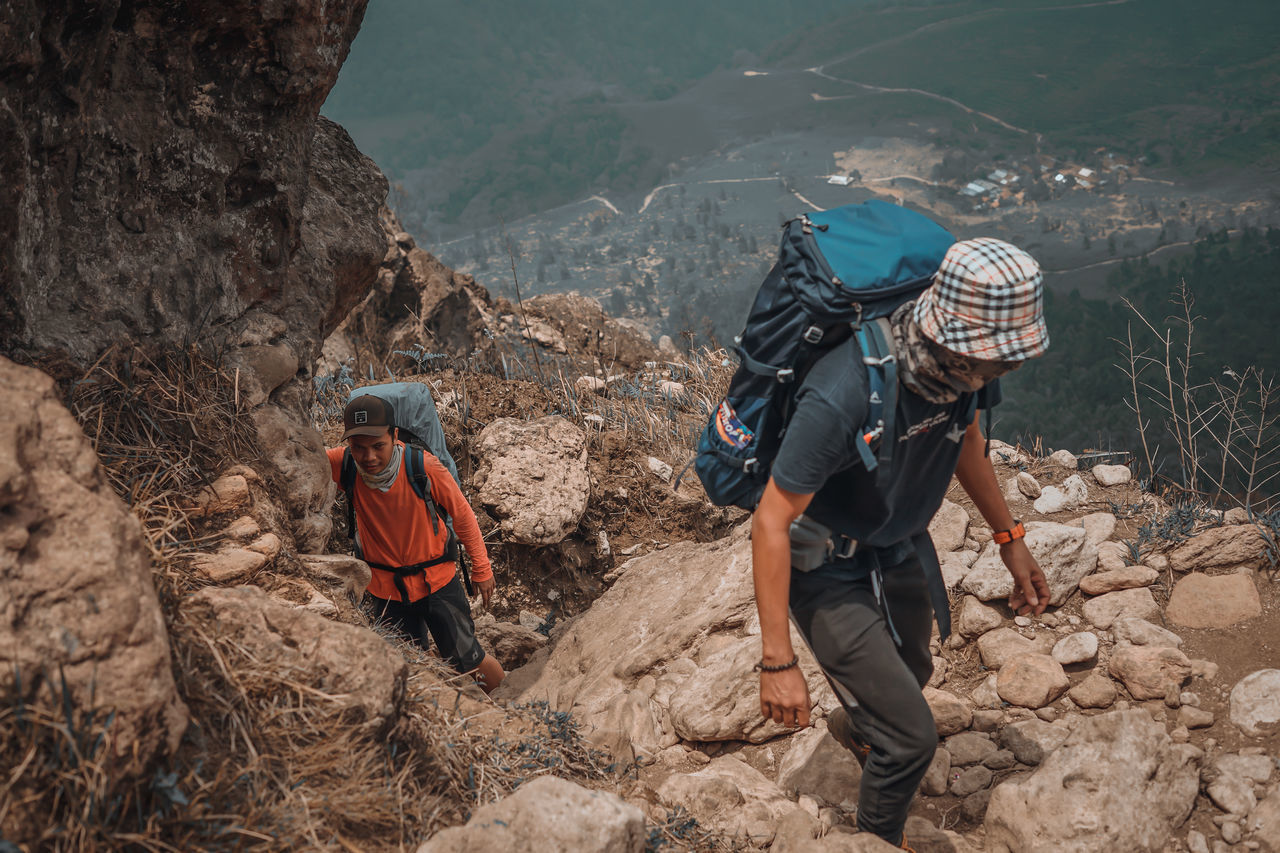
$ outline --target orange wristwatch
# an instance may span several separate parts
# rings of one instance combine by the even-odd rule
[[[1026,532],[1023,523],[1019,520],[1015,520],[1014,526],[1008,530],[994,532],[992,538],[995,543],[999,545],[1006,544],[1015,540],[1025,538]]]

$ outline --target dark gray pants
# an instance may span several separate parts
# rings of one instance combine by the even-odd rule
[[[792,616],[845,705],[856,732],[871,746],[862,777],[857,812],[857,828],[877,835],[895,845],[900,842],[911,801],[935,753],[938,742],[934,720],[921,691],[933,672],[929,643],[933,615],[925,574],[914,554],[905,561],[882,570],[882,598],[902,644],[895,645],[870,576],[850,580],[850,572],[833,565],[811,572],[791,572],[790,604]]]

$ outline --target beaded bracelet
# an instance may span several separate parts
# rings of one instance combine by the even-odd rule
[[[753,670],[759,672],[781,672],[792,668],[798,666],[798,653],[788,662],[780,665],[766,665],[762,660],[753,667]]]

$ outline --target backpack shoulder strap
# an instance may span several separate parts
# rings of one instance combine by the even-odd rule
[[[433,532],[438,533],[440,512],[432,496],[432,481],[426,471],[424,452],[421,448],[406,447],[406,467],[413,490],[425,503],[429,518],[431,519]]]
[[[340,471],[340,487],[345,494],[346,504],[347,529],[349,538],[354,542],[356,534],[356,528],[354,506],[354,485],[357,474],[355,464],[349,448],[344,450]]]
[[[867,470],[880,469],[876,477],[882,476],[891,458],[893,446],[892,436],[895,427],[897,395],[897,368],[889,340],[892,333],[887,320],[881,318],[855,326],[855,336],[862,353],[862,359],[868,370],[869,392],[868,418],[858,450]],[[873,452],[872,447],[878,440],[878,452]]]

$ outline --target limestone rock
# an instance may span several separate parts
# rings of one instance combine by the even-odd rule
[[[1117,642],[1124,641],[1134,645],[1180,647],[1182,643],[1182,638],[1170,631],[1140,618],[1122,616],[1115,619],[1110,628]]]
[[[1105,675],[1095,670],[1081,682],[1073,687],[1068,692],[1068,697],[1079,706],[1083,708],[1108,708],[1115,702],[1118,692],[1114,682]]]
[[[578,377],[574,384],[575,390],[580,394],[593,394],[604,396],[608,394],[608,386],[605,380],[598,377],[585,375]]]
[[[251,495],[248,481],[244,475],[236,474],[223,476],[199,491],[196,496],[196,505],[204,515],[217,515],[234,512],[239,513],[248,509],[251,501]]]
[[[1026,497],[1033,500],[1040,497],[1043,490],[1041,485],[1030,472],[1023,471],[1018,474],[1016,480],[1018,490]]]
[[[1047,515],[1077,508],[1088,500],[1088,492],[1086,484],[1078,475],[1072,475],[1057,486],[1047,486],[1043,488],[1040,497],[1036,499],[1033,505],[1036,512],[1043,515]]]
[[[763,717],[760,711],[759,678],[752,668],[759,658],[760,642],[759,637],[747,636],[708,656],[694,673],[671,694],[669,701],[671,720],[677,734],[684,740],[700,742],[727,740],[746,740],[753,743],[759,743],[792,730]],[[816,666],[801,665],[810,683],[822,678]]]
[[[478,436],[476,448],[481,460],[475,479],[479,501],[499,520],[501,530],[514,541],[535,546],[558,543],[577,527],[585,511],[590,492],[585,436],[577,426],[560,416],[549,416],[528,422],[507,418],[494,419]]]
[[[992,672],[977,686],[970,693],[970,698],[977,708],[990,710],[1003,708],[1004,704],[997,691],[996,687],[998,679],[998,673]],[[975,711],[975,726],[978,712]],[[997,709],[995,713],[1001,713]]]
[[[1174,548],[1168,555],[1171,567],[1178,572],[1200,570],[1234,568],[1242,566],[1260,567],[1264,562],[1265,541],[1257,527],[1251,524],[1242,524],[1204,530]]]
[[[792,737],[789,750],[779,766],[777,778],[782,791],[815,796],[829,804],[838,806],[842,803],[856,803],[862,773],[861,768],[853,754],[838,744],[824,728],[811,727]]]
[[[1261,615],[1262,609],[1259,594],[1251,575],[1243,572],[1213,576],[1192,572],[1175,583],[1166,611],[1167,618],[1174,624],[1190,628],[1225,628]]]
[[[1125,569],[1129,564],[1131,553],[1127,545],[1121,542],[1108,541],[1098,544],[1098,572],[1105,572],[1119,571]]]
[[[371,580],[371,569],[364,561],[351,556],[331,554],[301,554],[297,557],[309,571],[321,577],[342,583],[350,596],[359,597],[368,586]]]
[[[983,763],[985,759],[997,751],[997,746],[987,735],[975,732],[961,732],[946,739],[946,750],[951,756],[952,764],[956,766],[966,766]]]
[[[646,833],[644,815],[639,809],[607,791],[590,790],[558,777],[541,776],[523,785],[512,794],[496,802],[479,807],[465,826],[445,829],[417,848],[417,853],[491,853],[496,850],[511,853],[542,853],[547,850],[580,853],[641,853],[645,848]]]
[[[1011,660],[1022,655],[1034,653],[1036,649],[1035,643],[1011,628],[999,628],[979,636],[977,644],[983,665],[990,669],[999,669]]]
[[[731,695],[697,696],[694,690],[673,699],[689,678],[715,680],[721,668],[707,669],[714,656],[742,642],[744,628],[753,622],[755,613],[748,525],[741,525],[727,538],[704,544],[684,542],[630,560],[614,585],[563,631],[540,668],[526,667],[509,675],[494,698],[524,702],[545,701],[557,710],[570,711],[587,732],[602,723],[617,695],[635,689],[642,676],[651,675],[661,685],[653,694],[660,724],[670,724],[671,716],[678,713],[691,720],[700,716],[691,709],[682,710],[685,694],[698,703],[722,702],[727,709],[759,683],[750,668],[758,658],[758,636],[754,653],[733,676],[740,682]],[[811,695],[819,703],[835,701],[824,681],[817,675],[809,681]],[[762,723],[757,696],[748,703],[744,698],[736,727],[745,725],[753,703],[755,722]],[[794,641],[805,673],[817,673],[816,663],[797,637]],[[705,644],[709,654],[700,654]]]
[[[924,697],[930,708],[934,718],[938,735],[943,738],[969,728],[972,721],[972,708],[969,703],[949,691],[926,687],[923,691]]]
[[[1232,723],[1249,735],[1256,736],[1275,730],[1275,724],[1280,722],[1280,669],[1262,669],[1254,672],[1240,680],[1233,688],[1230,695],[1230,714]]]
[[[728,755],[715,758],[703,769],[688,775],[674,774],[659,786],[657,792],[659,799],[670,808],[682,806],[702,823],[727,834],[744,836],[756,845],[766,845],[772,839],[777,823],[788,814],[799,809],[780,788],[736,756]]]
[[[506,670],[512,670],[524,665],[535,652],[547,644],[548,640],[547,636],[535,630],[531,630],[519,624],[507,622],[500,622],[491,614],[485,613],[475,619],[476,636],[485,650],[493,654]]]
[[[649,456],[647,461],[647,465],[651,473],[664,482],[669,482],[674,473],[672,466],[664,461],[655,457]]]
[[[402,656],[370,629],[336,622],[276,600],[253,585],[231,588],[208,587],[189,597],[183,604],[184,613],[199,622],[206,633],[215,640],[226,638],[253,660],[255,666],[264,667],[330,695],[334,708],[349,707],[370,731],[381,732],[394,722],[403,698],[408,665]]]
[[[591,742],[623,762],[653,758],[665,745],[662,736],[662,726],[655,705],[645,693],[637,689],[631,689],[610,697],[599,714],[594,717],[592,728],[585,734]]]
[[[940,507],[927,527],[938,553],[956,551],[964,547],[970,520],[967,511],[962,507],[944,498]]]
[[[1149,589],[1144,587],[1108,593],[1085,602],[1082,609],[1086,619],[1097,628],[1106,629],[1119,619],[1126,617],[1145,619],[1158,614],[1158,607]]]
[[[204,577],[216,583],[227,584],[245,579],[262,568],[277,556],[283,544],[274,533],[266,533],[247,545],[240,547],[225,547],[216,552],[195,554],[191,559],[193,567]]]
[[[1058,748],[1070,735],[1071,729],[1063,723],[1050,723],[1037,719],[1031,719],[1009,724],[1000,732],[1000,740],[1003,747],[1011,751],[1020,763],[1031,765],[1041,764],[1044,758]]]
[[[1079,519],[1078,523],[1085,529],[1088,540],[1096,546],[1110,539],[1116,529],[1117,523],[1116,516],[1109,512],[1098,512],[1086,515]]]
[[[1142,700],[1163,698],[1172,686],[1182,685],[1191,675],[1191,663],[1182,652],[1173,648],[1154,646],[1119,646],[1114,650],[1109,663],[1110,674],[1121,681],[1135,699]]]
[[[962,636],[969,638],[979,637],[1001,626],[1003,618],[1000,612],[995,608],[987,605],[974,596],[966,596],[960,610],[958,622],[958,629]]]
[[[1047,457],[1049,461],[1059,466],[1075,470],[1078,466],[1077,458],[1069,451],[1062,449],[1052,453]]]
[[[1233,774],[1222,773],[1218,775],[1210,781],[1206,787],[1206,792],[1210,799],[1221,809],[1229,814],[1243,817],[1251,812],[1257,804],[1251,782]]]
[[[1275,772],[1276,766],[1273,758],[1265,754],[1241,754],[1227,753],[1217,757],[1212,764],[1212,770],[1217,774],[1226,774],[1235,776],[1245,779],[1254,784],[1261,784],[1269,781]]]
[[[1246,831],[1250,833],[1252,839],[1259,842],[1264,853],[1280,853],[1280,788],[1275,788],[1266,798],[1259,802],[1247,818],[1245,825]]]
[[[1050,656],[1037,654],[1026,654],[1011,659],[1000,669],[997,680],[997,691],[1002,699],[1013,705],[1035,709],[1044,707],[1059,698],[1069,688],[1069,681],[1060,664]]]
[[[949,785],[951,766],[951,754],[944,747],[938,747],[921,783],[921,793],[930,796],[940,796],[946,793]]]
[[[1052,651],[1052,658],[1063,666],[1068,665],[1082,663],[1095,659],[1097,655],[1099,642],[1097,635],[1092,632],[1086,631],[1071,634],[1056,643]]]
[[[1064,744],[1050,755],[1030,777],[1000,785],[994,790],[986,815],[987,847],[990,851],[1040,853],[1051,851],[1159,851],[1191,812],[1198,789],[1197,749],[1172,743],[1162,727],[1141,710],[1113,712],[1081,720]]]
[[[1092,469],[1092,473],[1099,485],[1106,487],[1120,485],[1132,481],[1132,472],[1126,465],[1095,465]]]
[[[1136,565],[1089,575],[1081,579],[1079,587],[1084,594],[1096,596],[1112,592],[1149,586],[1159,577],[1157,572],[1144,566]]]
[[[1050,588],[1052,606],[1060,606],[1077,587],[1081,578],[1094,570],[1097,560],[1097,549],[1088,542],[1086,533],[1082,528],[1049,522],[1031,522],[1026,525],[1026,543],[1044,572]],[[998,545],[990,544],[963,580],[962,587],[965,591],[985,601],[1007,597],[1013,590],[1012,578],[1000,558]]]
[[[943,552],[939,553],[941,572],[947,589],[954,589],[960,586],[979,555],[975,550],[963,550],[955,552]]]
[[[0,689],[27,701],[63,717],[50,690],[61,691],[59,668],[66,681],[72,707],[97,710],[99,720],[115,710],[106,757],[114,770],[140,772],[152,758],[176,749],[189,719],[173,682],[168,634],[152,580],[150,558],[138,524],[108,484],[93,448],[63,404],[51,378],[0,356],[0,385],[5,391],[8,415],[0,421]]]

